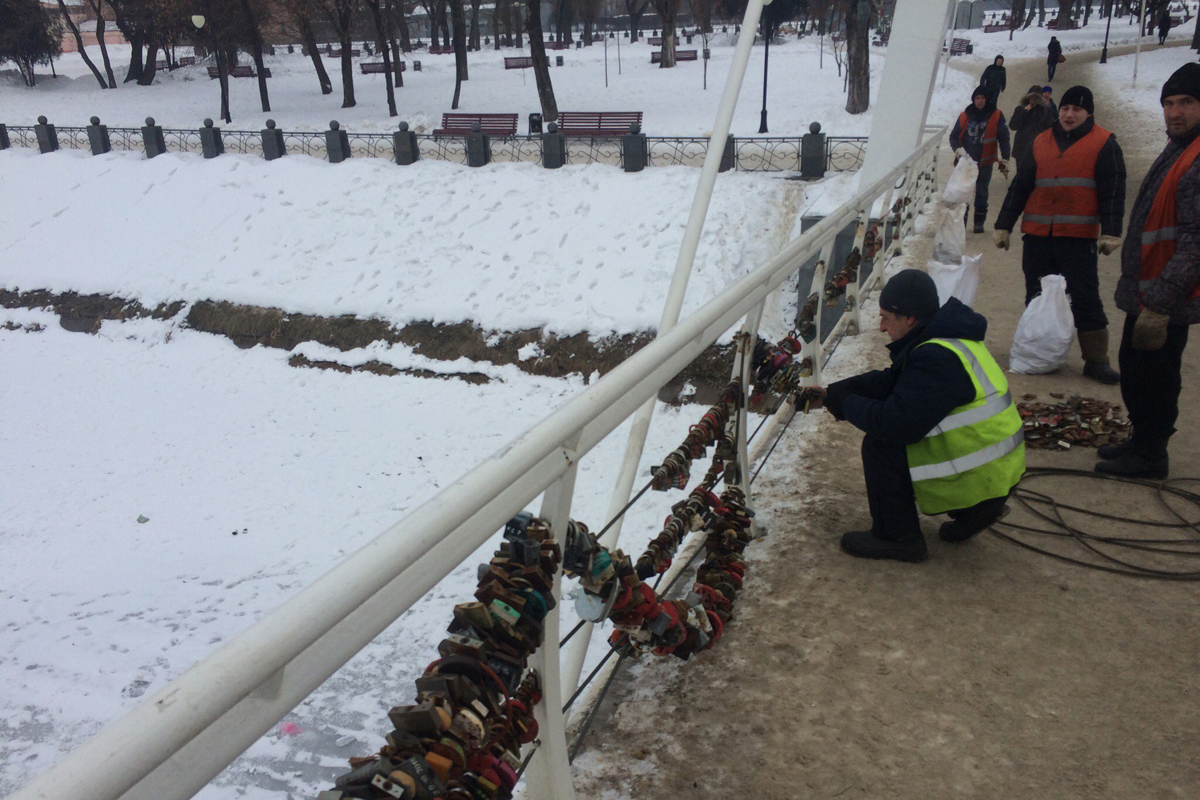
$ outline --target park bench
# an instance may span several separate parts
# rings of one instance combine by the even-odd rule
[[[991,24],[985,25],[982,29],[984,33],[988,33],[1005,32],[1009,30],[1009,27],[1007,23],[999,23],[995,24]]]
[[[655,37],[647,37],[647,43],[651,46],[662,47],[662,37],[657,36]]]
[[[568,136],[585,137],[615,137],[628,133],[631,124],[641,125],[642,112],[560,112],[558,118],[559,132]]]
[[[186,56],[178,59],[178,63],[180,67],[193,66],[196,62],[196,58],[193,56]]]
[[[504,63],[505,69],[521,69],[532,68],[534,64],[533,56],[518,56],[516,57],[504,57]],[[546,58],[546,66],[550,67],[549,55]]]
[[[565,42],[545,42],[545,49],[550,50],[560,51],[563,50],[569,50],[572,43],[564,41]]]
[[[973,46],[969,40],[958,38],[953,38],[949,47],[949,55],[953,56],[969,54],[973,53]],[[947,49],[943,48],[944,52]]]
[[[1185,22],[1184,18],[1173,14],[1170,18],[1172,28],[1178,27],[1184,24]]]
[[[478,123],[480,127],[480,132],[495,136],[515,136],[517,132],[518,114],[514,113],[510,114],[497,113],[491,114],[475,114],[443,113],[441,128],[432,132],[436,136],[463,136],[472,132],[473,124]]]
[[[155,65],[155,69],[159,71],[168,69],[168,62],[165,60],[156,60]]]
[[[360,69],[362,74],[383,74],[385,70],[385,64],[381,61],[377,62],[360,62]],[[406,62],[400,61],[393,65],[394,72],[402,72],[406,71]]]
[[[338,58],[342,57],[343,52],[341,49],[335,50],[330,49],[327,54],[330,58]],[[359,49],[351,49],[350,53],[352,57],[359,57],[361,52]]]
[[[228,72],[229,77],[238,78],[252,78],[256,77],[253,67],[246,65],[239,65],[231,68]],[[219,78],[219,73],[218,68],[214,66],[207,67],[210,79],[215,79]],[[266,79],[271,77],[271,73],[269,69],[264,68],[263,75]]]
[[[684,61],[694,61],[698,60],[698,51],[694,49],[690,50],[676,50],[675,55],[677,62]],[[656,64],[660,63],[662,58],[662,51],[653,51],[651,55],[651,63]]]
[[[453,54],[454,51],[453,46],[446,47],[438,45],[432,44],[429,47],[429,53],[434,55],[447,54]]]

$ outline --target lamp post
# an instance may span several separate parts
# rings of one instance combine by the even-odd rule
[[[765,7],[770,5],[771,0],[763,0],[764,12],[762,16],[762,21],[764,33],[764,71],[763,98],[760,122],[759,134],[768,133],[767,118],[767,91],[770,34],[770,24],[767,16],[765,12]]]
[[[1114,0],[1107,0],[1108,10],[1108,15],[1106,25],[1106,30],[1104,43],[1099,63],[1103,64],[1107,64],[1107,47],[1109,39],[1109,32],[1111,27],[1111,23],[1114,3]]]
[[[210,23],[208,27],[210,46],[213,53],[214,62],[218,70],[218,80],[220,85],[221,99],[221,116],[227,125],[232,122],[229,107],[228,77],[214,26]],[[198,14],[191,17],[191,22],[198,31],[202,31],[206,23],[205,15]]]

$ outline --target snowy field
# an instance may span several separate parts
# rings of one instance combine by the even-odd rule
[[[298,53],[267,58],[272,112],[262,113],[255,80],[231,79],[231,130],[258,130],[272,117],[285,130],[322,130],[335,118],[349,131],[393,131],[398,120],[407,120],[417,132],[438,128],[442,114],[449,111],[454,88],[454,59],[452,55],[409,54],[422,62],[422,72],[405,71],[403,88],[397,88],[398,119],[388,118],[383,75],[361,75],[355,65],[356,108],[342,109],[340,59],[324,58],[335,92],[322,97],[310,58]],[[651,45],[623,43],[619,73],[615,45],[608,46],[608,88],[605,84],[603,45],[551,54],[564,56],[564,66],[550,69],[559,109],[579,111],[643,111],[643,131],[651,135],[708,135],[733,55],[732,35],[717,35],[711,48],[707,91],[703,87],[703,62],[684,62],[666,71],[650,64]],[[93,114],[110,126],[141,126],[148,115],[165,127],[198,128],[205,117],[219,117],[219,88],[201,65],[157,74],[153,87],[124,84],[115,90],[102,90],[77,54],[68,54],[58,61],[59,80],[46,74],[32,90],[23,86],[14,70],[0,71],[0,122],[32,125],[40,114],[60,125],[85,125]],[[815,120],[831,135],[865,135],[869,130],[871,113],[855,116],[845,113],[845,93],[827,40],[822,51],[816,38],[792,39],[771,48],[768,99],[770,134],[804,134]],[[520,113],[519,132],[526,133],[528,113],[540,111],[533,74],[528,70],[504,70],[503,57],[529,53],[527,49],[484,50],[469,54],[470,80],[464,83],[459,111],[474,113]],[[753,52],[731,131],[736,135],[753,135],[759,130],[763,61],[761,45]],[[968,76],[952,75],[948,87],[953,98],[972,89]],[[881,76],[885,51],[873,50],[871,58],[873,92]],[[118,80],[123,78],[129,55],[128,47],[112,50]],[[957,99],[945,106],[935,99],[932,117],[945,116],[957,107]],[[701,49],[698,39],[680,49]]]

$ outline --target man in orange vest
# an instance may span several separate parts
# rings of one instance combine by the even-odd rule
[[[1130,440],[1100,448],[1096,471],[1116,475],[1162,479],[1168,476],[1167,442],[1175,431],[1181,385],[1181,363],[1190,325],[1200,323],[1200,101],[1200,63],[1186,63],[1167,80],[1160,94],[1169,142],[1144,179],[1131,210],[1129,236],[1122,249],[1122,273],[1116,289],[1116,305],[1127,314],[1119,353],[1122,395],[1134,428]]]
[[[967,106],[960,115],[950,134],[949,141],[958,158],[969,157],[979,164],[974,205],[974,232],[983,233],[988,205],[988,189],[994,165],[998,164],[1001,172],[1007,176],[1007,162],[1011,155],[1009,130],[1004,116],[996,107],[987,88],[981,85],[975,91],[972,97],[972,104]]]
[[[1026,286],[1026,305],[1040,293],[1040,278],[1050,274],[1064,275],[1084,362],[1084,375],[1107,385],[1121,380],[1108,359],[1108,324],[1099,292],[1098,253],[1107,255],[1120,248],[1124,207],[1126,171],[1122,152],[1113,134],[1095,124],[1092,92],[1084,86],[1074,86],[1062,95],[1057,123],[1034,139],[1032,157],[1021,162],[995,224],[995,245],[1008,250],[1013,226],[1022,213],[1023,252],[1022,263]]]

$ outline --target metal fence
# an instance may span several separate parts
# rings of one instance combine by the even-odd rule
[[[753,136],[732,138],[732,158],[728,168],[740,171],[800,172],[804,136]],[[675,166],[701,167],[711,144],[708,137],[645,136],[647,167]],[[624,162],[625,150],[622,136],[575,137],[566,135],[566,163],[573,165],[602,164],[620,167]],[[489,136],[490,161],[501,163],[510,162],[543,163],[543,141],[541,135]],[[862,167],[868,137],[823,137],[824,141],[824,165],[827,172],[853,171]],[[468,163],[465,137],[416,134],[421,158],[463,164]],[[395,159],[394,141],[392,133],[348,132],[351,158]],[[282,131],[286,153],[299,154],[327,158],[325,131]],[[262,156],[262,132],[220,129],[225,153]],[[162,129],[167,152],[202,153],[200,129]],[[141,128],[108,127],[112,150],[145,152]],[[87,127],[56,127],[59,147],[70,149],[90,149]],[[7,126],[12,146],[38,148],[36,126]]]

